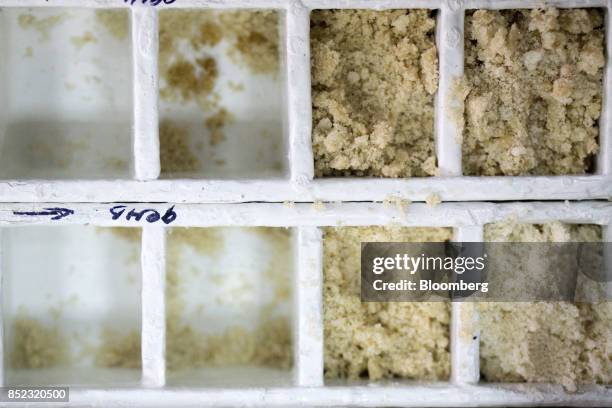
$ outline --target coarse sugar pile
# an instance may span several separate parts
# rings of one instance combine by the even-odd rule
[[[336,176],[410,177],[434,175],[436,171],[433,131],[434,97],[438,84],[438,56],[434,37],[435,19],[429,10],[400,10],[382,11],[360,10],[318,10],[311,13],[312,87],[313,121],[312,143],[317,177]]]
[[[572,9],[562,10],[551,8],[542,10],[479,10],[467,13],[465,23],[465,76],[455,92],[455,96],[465,100],[463,119],[463,170],[465,175],[543,175],[582,174],[592,171],[594,158],[598,150],[598,120],[601,114],[603,70],[605,64],[603,11],[599,9]]]

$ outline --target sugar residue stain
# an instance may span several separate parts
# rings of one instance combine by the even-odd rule
[[[121,41],[125,40],[128,36],[130,25],[129,18],[129,14],[127,10],[118,10],[96,10],[96,22],[101,25],[116,39]]]
[[[97,39],[90,31],[86,31],[82,36],[73,36],[70,40],[77,50],[81,50],[84,46],[90,43],[97,43]]]
[[[210,102],[208,98],[211,94],[216,83],[218,75],[217,64],[216,60],[210,57],[199,58],[193,63],[185,59],[180,58],[170,64],[163,74],[168,85],[160,90],[160,97],[163,99],[186,102],[197,99],[203,106],[207,107]]]
[[[200,160],[190,145],[189,129],[181,126],[177,123],[171,120],[163,120],[160,124],[159,132],[160,144],[160,152],[161,172],[166,175],[175,173],[196,172],[201,169],[201,164]]]
[[[219,229],[209,228],[174,228],[168,241],[167,276],[166,289],[167,317],[166,321],[167,339],[166,355],[168,367],[172,371],[190,368],[245,365],[250,365],[289,369],[292,365],[291,338],[291,330],[287,318],[273,315],[264,311],[261,322],[253,331],[237,325],[228,327],[219,334],[204,334],[183,321],[186,304],[183,295],[186,283],[179,272],[181,260],[182,246],[188,245],[199,253],[208,256],[217,256],[224,246],[224,241]],[[276,249],[279,244],[274,235],[272,244]],[[278,268],[277,264],[271,263],[270,268]],[[276,290],[283,296],[282,290]],[[203,309],[201,304],[197,310]]]
[[[18,18],[18,22],[20,27],[25,30],[36,30],[40,35],[40,39],[44,41],[49,40],[52,29],[64,21],[68,14],[62,14],[40,18],[32,14],[21,14]]]
[[[218,112],[206,119],[205,124],[210,133],[210,145],[215,146],[222,142],[226,139],[225,134],[223,130],[225,126],[233,121],[233,117],[231,113],[224,108],[221,108]]]
[[[196,103],[203,112],[203,133],[191,133],[189,128],[181,126],[174,122],[172,126],[163,120],[160,129],[160,145],[162,157],[173,157],[172,161],[168,160],[164,161],[167,165],[162,165],[162,174],[198,171],[201,167],[199,159],[204,148],[201,144],[191,143],[192,139],[204,137],[204,131],[210,135],[209,146],[214,149],[226,140],[224,129],[232,121],[233,115],[223,106],[218,90],[219,69],[217,60],[211,51],[225,41],[229,45],[228,56],[236,64],[243,66],[254,74],[277,75],[279,60],[278,49],[278,13],[271,11],[202,11],[166,10],[160,13],[159,26],[159,64],[161,81],[160,92],[160,99],[171,103],[188,104]],[[224,160],[216,158],[213,150],[212,163],[221,166],[225,164]],[[244,85],[230,85],[230,89],[238,91],[244,89]],[[170,144],[178,139],[182,141],[179,149]],[[169,163],[180,164],[175,166]]]
[[[109,327],[105,327],[102,331],[100,341],[100,345],[95,351],[94,360],[97,367],[138,369],[141,368],[141,337],[140,332],[133,330],[126,334],[123,334]]]
[[[10,363],[12,368],[17,369],[35,369],[56,367],[68,361],[68,349],[66,339],[57,327],[44,324],[38,320],[26,315],[18,315],[13,321],[12,328],[13,332],[12,341],[13,345],[10,356]]]

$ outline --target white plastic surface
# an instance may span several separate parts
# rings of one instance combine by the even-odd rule
[[[71,389],[71,406],[119,407],[126,406],[306,406],[523,406],[546,405],[569,406],[612,406],[612,390],[602,386],[585,387],[579,394],[567,394],[561,386],[526,384],[475,384],[478,373],[478,346],[460,335],[471,323],[461,318],[462,305],[454,305],[451,330],[452,376],[448,383],[384,382],[370,385],[356,384],[323,385],[322,246],[320,226],[349,225],[453,226],[457,239],[477,239],[484,224],[516,217],[519,221],[536,223],[554,220],[605,225],[608,241],[611,236],[612,204],[603,201],[576,203],[447,203],[431,208],[423,204],[412,204],[402,211],[393,204],[357,203],[327,203],[323,209],[308,203],[283,206],[282,201],[378,201],[395,198],[423,201],[431,194],[438,194],[443,201],[546,200],[592,200],[612,197],[611,155],[609,104],[611,64],[607,64],[598,174],[585,176],[468,178],[459,176],[461,159],[452,125],[443,119],[450,79],[462,71],[463,12],[467,8],[537,7],[546,4],[568,7],[600,6],[610,11],[609,1],[470,0],[177,0],[170,8],[275,8],[286,15],[283,37],[284,71],[280,78],[286,81],[286,107],[279,108],[279,123],[285,125],[287,171],[275,179],[251,179],[266,175],[246,173],[251,180],[222,179],[156,180],[159,173],[159,147],[157,135],[157,59],[153,57],[157,32],[157,10],[138,6],[132,15],[134,106],[125,110],[129,122],[133,121],[134,180],[122,175],[120,181],[104,174],[104,180],[84,181],[87,171],[69,171],[53,182],[49,173],[35,181],[16,177],[0,182],[0,222],[0,235],[13,241],[11,230],[23,230],[34,225],[42,231],[81,228],[87,224],[102,226],[143,226],[135,221],[111,220],[108,202],[175,202],[178,217],[171,227],[240,227],[263,226],[292,227],[296,236],[294,304],[295,374],[263,372],[256,369],[225,369],[205,370],[177,381],[167,380],[164,359],[165,305],[164,301],[165,227],[159,223],[144,229],[142,245],[142,383],[119,387],[113,383],[124,374],[109,371],[99,372],[83,367],[80,378],[95,378],[95,384]],[[436,100],[436,148],[443,177],[398,180],[364,179],[314,179],[310,141],[311,111],[310,89],[309,12],[315,8],[414,8],[419,7],[440,9],[437,35],[440,57],[440,90]],[[91,8],[128,7],[118,0],[0,0],[0,15],[12,7],[80,7]],[[75,210],[74,215],[60,220],[14,215],[13,211],[35,211],[57,205]],[[11,245],[0,245],[0,283],[5,291],[21,295],[21,291],[9,289],[14,266],[6,267],[12,256]],[[88,260],[98,264],[102,257],[99,238],[90,237],[81,243],[92,251]],[[0,158],[4,149],[1,138],[8,116],[7,101],[0,97]],[[7,64],[0,64],[0,93],[5,96],[7,87]],[[12,303],[0,315],[0,329],[10,323]],[[168,204],[133,204],[139,209],[167,210]],[[18,239],[21,252],[28,248],[27,239]],[[91,299],[118,294],[103,290]],[[3,383],[8,383],[14,374],[7,370]],[[124,372],[130,381],[140,376]],[[15,48],[12,43],[2,42],[2,47]],[[72,383],[66,371],[58,373]],[[236,172],[233,177],[243,178],[244,172]],[[104,243],[114,248],[120,241]],[[608,51],[612,43],[607,29]],[[5,351],[0,340],[0,359]],[[66,240],[57,240],[54,245],[66,244]],[[91,309],[84,308],[82,318]]]
[[[133,21],[134,65],[135,69],[133,119],[134,161],[136,182],[122,176],[120,181],[72,182],[64,180],[88,178],[87,172],[76,171],[63,174],[60,180],[47,182],[54,174],[43,175],[35,182],[8,175],[0,183],[0,201],[59,202],[79,201],[98,202],[140,199],[192,203],[206,202],[299,201],[381,201],[391,196],[424,202],[430,194],[438,194],[443,201],[572,200],[612,198],[612,152],[609,95],[612,89],[611,64],[607,64],[604,83],[604,103],[600,125],[600,149],[596,174],[581,176],[530,177],[464,177],[460,176],[461,152],[454,126],[447,118],[448,107],[454,103],[448,96],[452,79],[463,72],[463,14],[466,9],[483,7],[494,8],[538,7],[545,5],[564,7],[605,7],[609,12],[607,0],[557,0],[551,1],[529,0],[350,0],[180,0],[164,7],[134,6]],[[315,8],[365,8],[382,9],[419,7],[439,9],[437,33],[440,67],[439,91],[436,100],[436,149],[442,177],[399,179],[339,178],[315,179],[310,141],[311,117],[309,29],[309,12]],[[252,154],[256,145],[238,146],[247,134],[244,122],[237,121],[228,132],[240,136],[219,151],[220,155],[229,158],[227,172],[216,166],[214,160],[206,160],[202,174],[184,174],[190,180],[158,180],[159,170],[158,138],[156,129],[157,109],[155,41],[157,37],[157,20],[154,13],[165,8],[276,9],[283,15],[282,56],[283,66],[279,81],[279,98],[265,98],[265,115],[260,115],[261,110],[243,110],[242,102],[233,97],[231,104],[248,118],[258,117],[250,134],[253,141],[257,140],[264,122],[274,120],[274,135],[285,132],[280,149],[266,149],[262,155]],[[90,8],[130,7],[120,1],[102,0],[54,0],[0,0],[0,9],[28,5],[52,8],[74,6]],[[193,111],[180,118],[186,123],[195,123]],[[279,161],[284,164],[280,172],[268,172]],[[610,30],[606,30],[608,52],[612,44]],[[263,83],[261,91],[272,89]],[[260,92],[253,87],[253,98]],[[165,115],[163,105],[159,114]]]
[[[132,157],[132,94],[130,41],[129,36],[122,41],[114,37],[96,19],[95,10],[88,9],[40,8],[1,8],[0,13],[0,52],[2,56],[3,74],[1,78],[3,120],[0,126],[0,179],[98,179],[131,178]],[[25,18],[31,18],[35,21],[29,26]]]
[[[20,318],[32,318],[49,328],[57,327],[68,345],[69,361],[57,368],[36,370],[11,368],[8,354],[5,360],[6,383],[11,385],[44,384],[79,384],[88,386],[108,384],[123,386],[138,384],[140,380],[139,370],[98,368],[94,363],[95,351],[99,345],[102,331],[111,330],[121,337],[140,330],[140,246],[138,242],[130,242],[113,235],[110,231],[89,226],[72,225],[55,228],[51,226],[34,226],[7,228],[3,229],[2,252],[3,287],[2,296],[5,337],[4,345],[7,352],[14,348],[13,321]]]
[[[178,317],[181,325],[188,324],[195,332],[208,336],[222,336],[228,332],[238,330],[245,335],[253,333],[269,319],[284,318],[291,323],[293,315],[290,288],[286,297],[277,293],[280,287],[292,288],[291,280],[294,274],[291,230],[286,237],[270,240],[267,236],[271,231],[263,232],[255,228],[215,228],[215,243],[204,241],[202,251],[180,239],[174,247],[177,252],[170,254],[173,241],[178,239],[169,228],[166,238],[166,266],[172,256],[176,256],[175,280],[179,289],[182,306]],[[167,370],[167,386],[245,387],[262,386],[289,386],[292,382],[292,371],[246,364],[214,366],[210,363],[209,367]],[[197,229],[182,230],[182,234],[197,233]],[[221,245],[217,250],[208,250],[207,245]],[[285,240],[284,244],[275,245],[276,240]],[[197,240],[198,235],[193,235],[188,241]],[[232,338],[235,343],[239,344],[237,338]]]
[[[158,123],[158,100],[157,96],[159,83],[158,74],[158,33],[157,29],[158,21],[158,13],[152,8],[139,8],[132,11],[133,20],[131,25],[132,36],[135,40],[132,47],[133,57],[134,103],[133,121],[134,119],[133,148],[135,178],[139,180],[150,180],[158,178],[160,174]]]
[[[142,308],[142,317],[146,316],[142,323],[142,384],[146,387],[162,387],[165,383],[166,366],[164,357],[166,341],[165,333],[166,315],[165,299],[166,277],[165,261],[166,257],[166,231],[162,228],[151,226],[143,228],[141,261],[142,265],[142,290],[141,294]]]
[[[612,202],[561,203],[533,202],[500,204],[482,203],[446,203],[433,207],[422,204],[412,204],[402,210],[391,204],[358,203],[328,204],[322,208],[309,204],[212,204],[178,205],[174,207],[178,219],[168,227],[158,226],[146,228],[143,238],[143,262],[145,278],[143,282],[143,341],[150,341],[153,347],[143,347],[143,386],[135,388],[72,388],[71,405],[78,406],[84,404],[96,406],[208,406],[229,405],[278,406],[498,406],[531,406],[540,404],[570,406],[610,406],[612,392],[604,386],[584,387],[578,394],[568,394],[559,386],[531,384],[469,384],[475,382],[477,373],[477,344],[467,340],[463,333],[471,324],[461,313],[461,304],[453,308],[453,322],[451,331],[452,377],[448,383],[380,382],[370,385],[364,382],[323,384],[322,291],[322,253],[321,226],[356,225],[450,226],[455,228],[455,239],[476,240],[481,236],[483,224],[511,219],[521,222],[538,223],[556,220],[573,223],[591,223],[606,226],[612,222]],[[261,226],[293,227],[297,234],[295,260],[297,281],[294,311],[300,314],[295,317],[295,376],[256,368],[217,368],[189,373],[163,384],[164,373],[159,337],[163,330],[161,308],[164,289],[161,277],[164,254],[165,229],[178,226],[207,227]],[[39,211],[49,205],[15,204],[0,204],[0,231],[23,230],[32,225],[54,225],[45,229],[49,231],[65,229],[72,225],[133,226],[140,224],[133,220],[112,220],[109,210],[114,204],[77,204],[63,203],[62,206],[74,210],[74,215],[57,221],[13,214],[14,211]],[[212,294],[210,285],[190,281],[189,302],[207,302],[202,293]],[[152,208],[164,213],[168,204],[131,204],[138,210]],[[187,262],[212,266],[215,261],[191,254]],[[245,254],[258,252],[264,242],[251,241]],[[231,308],[214,312],[217,317],[232,316]],[[231,229],[230,234],[244,235],[247,231]],[[1,273],[13,275],[5,266]],[[5,245],[1,251],[6,259],[7,249]],[[609,240],[609,226],[605,230]]]

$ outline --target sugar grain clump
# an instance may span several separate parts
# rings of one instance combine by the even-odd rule
[[[367,10],[320,10],[311,13],[313,133],[312,137],[316,176],[353,176],[402,177],[435,175],[436,170],[433,134],[434,95],[438,85],[438,57],[434,39],[435,19],[428,10],[413,10],[371,11]]]
[[[581,174],[591,171],[594,157],[598,150],[598,120],[601,112],[603,68],[605,64],[603,12],[597,9],[539,10],[478,10],[466,15],[465,32],[465,83],[457,97],[465,99],[463,151],[463,168],[466,175],[540,175]]]
[[[324,245],[324,364],[326,377],[355,379],[364,377],[373,380],[388,378],[403,378],[425,380],[447,380],[450,372],[449,335],[450,305],[444,302],[386,303],[361,303],[360,298],[360,242],[442,242],[452,239],[452,230],[444,228],[355,227],[325,228]]]
[[[508,303],[479,303],[481,332],[480,356],[481,372],[487,382],[549,382],[561,384],[569,391],[575,391],[578,385],[595,383],[608,384],[612,382],[612,350],[609,343],[612,338],[612,305],[608,303],[536,302]],[[570,225],[557,222],[537,225],[506,222],[487,225],[485,229],[485,241],[500,242],[592,242],[601,240],[601,227],[593,225]]]

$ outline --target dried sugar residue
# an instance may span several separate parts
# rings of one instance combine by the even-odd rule
[[[426,202],[429,207],[434,207],[440,204],[442,201],[440,197],[437,193],[430,193],[426,198]]]
[[[400,197],[393,196],[389,196],[389,197],[383,200],[383,204],[385,207],[389,207],[391,205],[395,206],[395,207],[401,214],[405,214],[407,209],[412,202],[408,199],[404,199]]]
[[[72,166],[75,162],[76,152],[79,148],[66,146],[62,149],[57,149],[52,145],[38,137],[28,144],[27,155],[27,162],[35,162],[39,165],[45,165],[50,168],[61,169],[66,169]]]
[[[279,68],[279,22],[278,13],[274,11],[234,11],[220,13],[219,17],[226,37],[233,44],[228,55],[238,64],[243,64],[254,73],[277,75]]]
[[[165,120],[160,123],[159,133],[160,143],[160,161],[162,174],[167,174],[185,172],[194,172],[201,169],[201,163],[199,159],[193,151],[189,144],[189,132],[187,128],[180,126],[176,123],[170,120]]]
[[[197,331],[190,326],[168,321],[167,326],[167,333],[168,339],[166,353],[168,370],[175,370],[215,366],[253,365],[284,369],[291,368],[291,340],[289,322],[284,318],[274,318],[263,322],[253,331],[237,326],[226,329],[221,335],[206,335]]]
[[[225,108],[221,108],[218,112],[211,116],[206,119],[205,124],[210,133],[210,140],[209,142],[211,146],[214,146],[225,140],[225,135],[223,129],[225,126],[233,121],[233,117],[231,113],[226,110]]]
[[[223,238],[219,229],[209,228],[196,228],[192,229],[174,228],[168,241],[167,276],[166,288],[167,310],[166,328],[167,332],[166,357],[169,370],[176,370],[209,366],[252,365],[279,368],[290,368],[292,363],[291,340],[291,330],[288,320],[283,317],[275,317],[271,314],[263,316],[262,322],[255,330],[249,330],[239,326],[230,326],[220,334],[213,335],[202,333],[183,321],[183,316],[185,309],[185,301],[182,296],[184,284],[179,275],[179,270],[181,259],[181,247],[186,244],[202,254],[215,257],[224,245]],[[283,233],[269,231],[263,228],[254,230],[253,232],[266,235],[277,249]],[[284,296],[283,290],[277,290],[277,296]],[[269,266],[273,269],[280,267],[273,263]]]
[[[215,87],[218,75],[217,63],[215,59],[211,57],[203,57],[198,59],[193,63],[183,58],[178,58],[173,62],[164,70],[163,74],[166,84],[160,91],[160,98],[169,100],[185,102],[195,100],[201,103],[203,107],[207,108],[210,101],[208,99]]]
[[[115,330],[110,328],[104,328],[101,333],[100,344],[95,350],[94,363],[97,367],[112,368],[120,368],[137,369],[141,368],[141,339],[140,332],[135,330],[131,331],[127,334],[122,334]]]
[[[72,294],[70,297],[61,299],[54,305],[49,307],[48,311],[50,316],[57,322],[60,319],[66,308],[75,308],[79,300],[79,296],[76,294]]]
[[[480,317],[480,357],[481,373],[487,382],[528,382],[533,383],[550,382],[563,385],[567,391],[575,392],[580,384],[612,384],[612,356],[609,343],[612,336],[612,303],[539,302],[501,303],[479,303]],[[484,235],[485,241],[500,242],[596,242],[601,240],[601,227],[594,225],[574,225],[557,222],[546,224],[520,224],[515,221],[485,225]]]
[[[97,41],[96,37],[90,32],[88,31],[81,36],[73,36],[70,40],[77,50],[81,50],[84,46],[90,43],[96,43]]]
[[[605,63],[604,30],[604,9],[560,9],[549,8],[529,10],[479,10],[468,12],[465,21],[465,75],[463,88],[457,92],[458,99],[464,99],[463,172],[468,175],[542,175],[581,174],[591,171],[598,148],[599,120],[602,108],[603,70]]]
[[[13,320],[12,331],[12,342],[13,346],[10,355],[10,364],[12,369],[39,369],[56,367],[69,364],[92,355],[94,359],[94,365],[98,367],[131,368],[140,368],[141,364],[140,341],[140,335],[139,331],[133,331],[126,335],[122,335],[118,332],[110,328],[104,328],[101,334],[99,346],[95,346],[84,341],[78,333],[74,333],[74,340],[82,345],[81,355],[71,356],[70,351],[70,340],[56,325],[47,325],[38,320],[28,316],[20,315]],[[55,320],[65,305],[61,304],[50,313],[56,315]]]
[[[424,380],[447,380],[450,373],[450,346],[449,342],[450,304],[446,302],[382,303],[362,303],[360,299],[360,242],[443,242],[452,239],[452,228],[356,227],[324,228],[324,364],[325,376],[331,379],[338,378],[379,380],[385,378],[402,378]]]
[[[228,85],[229,89],[235,92],[243,92],[245,89],[245,87],[243,83],[237,83],[233,81],[229,80],[231,81],[228,81]]]
[[[104,168],[108,170],[111,170],[117,172],[123,172],[127,170],[129,166],[128,161],[123,159],[121,159],[114,157],[108,157],[104,159]]]
[[[291,241],[291,230],[286,228],[256,227],[254,228],[249,228],[248,231],[258,234],[271,246],[271,251],[272,256],[265,272],[266,282],[272,284],[274,288],[275,296],[266,308],[272,309],[282,303],[289,300],[291,289],[291,281],[286,274],[278,272],[286,270],[292,261],[292,253],[290,245]],[[267,318],[271,316],[264,316]]]
[[[223,40],[228,41],[230,48],[228,53],[235,63],[246,66],[253,73],[271,74],[275,75],[279,68],[279,22],[278,13],[274,11],[200,11],[168,10],[160,13],[160,64],[167,65],[176,55],[176,46],[179,41],[186,40],[195,51],[203,52],[208,47],[215,47]]]
[[[141,240],[142,232],[142,228],[122,227],[97,227],[97,231],[102,232],[106,232],[110,233],[119,238],[134,244],[140,244]]]
[[[253,73],[275,75],[278,70],[278,13],[271,11],[240,11],[230,12],[167,10],[160,13],[159,26],[159,66],[161,79],[160,96],[162,100],[177,103],[197,103],[203,111],[203,126],[210,134],[210,145],[215,146],[225,140],[223,129],[231,121],[232,115],[221,104],[219,93],[215,90],[218,86],[218,63],[211,53],[212,48],[227,40],[230,45],[229,57],[235,62],[245,66]],[[162,167],[162,172],[175,171],[194,171],[200,167],[194,159],[195,155],[189,152],[188,140],[199,135],[191,135],[187,129],[180,136],[187,141],[179,151],[170,143],[161,143],[162,157],[165,150],[171,151],[165,155],[174,157],[173,163],[180,163],[179,169],[167,170],[170,166]],[[229,83],[230,89],[238,91],[244,89],[244,85]],[[189,54],[180,51],[181,47],[187,47],[192,50]],[[176,127],[164,130],[176,130]]]
[[[18,16],[18,22],[20,27],[25,30],[35,30],[40,34],[41,40],[47,40],[50,38],[50,34],[53,28],[60,24],[67,16],[66,14],[61,14],[40,18],[32,14],[22,14]]]
[[[128,36],[130,25],[129,18],[129,14],[127,10],[121,10],[118,9],[114,10],[96,10],[96,21],[101,25],[117,40],[125,40]]]
[[[169,10],[160,13],[160,49],[159,53],[160,73],[166,84],[159,93],[163,99],[188,101],[195,100],[207,110],[216,105],[208,100],[216,84],[218,75],[217,62],[209,53],[211,47],[217,46],[223,38],[232,44],[231,55],[240,56],[245,64],[253,71],[270,74],[278,71],[278,13],[269,11],[250,11],[224,12]],[[191,61],[177,49],[178,45],[187,42],[198,57]]]
[[[24,158],[27,162],[37,163],[38,166],[42,167],[58,169],[67,169],[81,163],[83,154],[90,147],[86,140],[79,139],[71,140],[68,139],[62,140],[62,149],[57,149],[57,143],[50,143],[46,134],[33,134],[28,144]]]
[[[40,321],[25,315],[19,315],[13,320],[12,329],[12,347],[10,357],[10,364],[13,369],[35,369],[55,367],[67,362],[69,358],[67,341],[57,327],[45,325]]]
[[[601,241],[602,232],[601,227],[597,225],[575,224],[567,224],[556,221],[544,224],[531,224],[519,223],[514,216],[513,218],[506,221],[485,225],[484,234],[485,242],[596,242]]]
[[[182,323],[182,316],[185,306],[185,302],[182,297],[182,286],[179,274],[181,259],[181,253],[184,246],[188,246],[199,254],[207,256],[217,256],[224,245],[224,239],[219,229],[207,228],[174,228],[169,231],[167,243],[166,274],[166,303],[167,345],[166,355],[169,364],[182,366],[190,359],[183,360],[183,354],[193,352],[189,350],[182,350],[182,342],[184,341],[196,343],[192,328]],[[190,336],[191,340],[182,340],[180,336]],[[181,364],[177,361],[187,361]]]
[[[325,210],[326,206],[324,202],[320,200],[315,200],[312,205],[311,205],[314,210],[319,212]]]
[[[225,244],[223,235],[220,229],[214,228],[172,228],[169,233],[169,239],[171,247],[171,256],[175,257],[179,257],[179,252],[184,245],[190,246],[193,250],[202,255],[211,256],[216,256],[223,249]]]
[[[316,176],[353,176],[396,177],[429,176],[437,174],[433,132],[434,98],[438,84],[438,60],[435,39],[435,16],[428,10],[397,10],[383,11],[361,10],[316,10],[311,13],[311,45],[313,129],[312,137]]]

